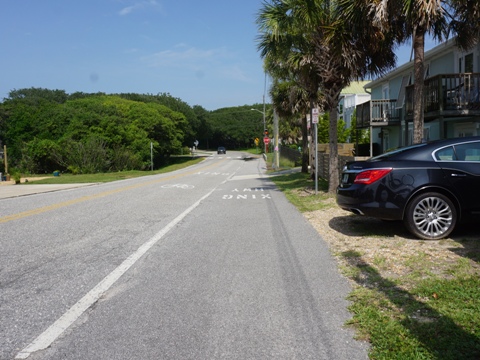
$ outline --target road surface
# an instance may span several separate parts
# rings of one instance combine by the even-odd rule
[[[350,290],[348,282],[340,276],[326,245],[318,234],[265,175],[264,159],[243,160],[242,153],[229,152],[225,155],[214,154],[199,164],[171,173],[0,200],[0,359],[330,359],[367,359],[367,345],[353,339],[354,333],[343,326],[350,317],[345,298]]]

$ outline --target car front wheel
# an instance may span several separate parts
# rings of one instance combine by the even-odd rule
[[[432,192],[418,195],[411,201],[407,207],[404,220],[405,225],[410,232],[421,239],[432,240],[436,240],[447,237],[453,230],[457,221],[457,214],[455,206],[450,199],[442,194]]]

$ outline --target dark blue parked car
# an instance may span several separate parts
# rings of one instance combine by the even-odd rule
[[[441,140],[417,144],[395,150],[366,160],[348,163],[344,168],[337,192],[337,204],[342,208],[357,214],[388,220],[402,220],[409,231],[416,236],[423,239],[440,239],[448,236],[459,222],[470,220],[480,215],[480,136]]]

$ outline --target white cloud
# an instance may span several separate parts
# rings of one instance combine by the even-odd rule
[[[122,9],[119,13],[119,15],[126,15],[132,12],[136,7],[134,4],[133,6],[129,6]]]
[[[132,5],[125,7],[121,10],[119,11],[119,15],[124,16],[129,14],[135,11],[144,9],[150,7],[158,7],[161,5],[155,0],[148,0],[144,1],[141,1],[137,2]]]
[[[206,65],[214,63],[218,64],[221,60],[230,57],[224,48],[202,50],[194,47],[190,47],[184,44],[179,44],[172,49],[159,52],[143,58],[141,59],[152,67],[160,67],[169,66],[180,67],[197,68],[201,65]]]

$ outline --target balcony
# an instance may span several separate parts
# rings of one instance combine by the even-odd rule
[[[425,120],[433,119],[439,117],[475,116],[480,115],[480,73],[464,73],[460,74],[444,74],[435,76],[425,80],[424,97],[424,116]],[[405,99],[405,110],[407,119],[413,119],[413,85],[406,86]]]
[[[366,128],[372,126],[377,126],[400,125],[400,109],[397,109],[397,100],[387,99],[381,100],[371,100],[365,103],[356,106],[357,128]]]

